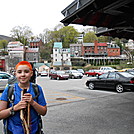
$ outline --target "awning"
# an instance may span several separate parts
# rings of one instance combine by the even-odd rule
[[[108,30],[98,32],[96,35],[99,36],[103,35],[104,36],[110,36],[114,38],[117,37],[119,38],[132,39],[134,40],[134,30],[132,29],[128,29],[130,28],[126,29],[125,28],[123,29],[106,29]]]
[[[134,16],[133,12],[134,8],[134,0],[76,0],[73,2],[67,7],[62,11],[62,13],[65,17],[61,22],[65,24],[63,25],[75,24],[79,24],[84,26],[89,25],[87,26],[106,27],[109,29],[115,29],[116,32],[119,29],[120,32],[124,31],[130,31],[131,28],[131,32],[127,32],[126,37],[125,34],[121,34],[124,35],[121,37],[126,38],[131,37],[131,39],[134,39]],[[114,36],[118,34],[112,34]]]

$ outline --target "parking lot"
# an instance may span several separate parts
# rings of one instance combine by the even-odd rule
[[[134,98],[134,92],[132,92],[128,91],[120,94],[115,91],[101,90],[89,90],[85,85],[86,80],[91,78],[93,77],[89,77],[85,76],[81,79],[58,80],[51,80],[47,77],[38,77],[37,79],[37,83],[41,85],[43,88],[48,105],[48,111],[47,115],[43,118],[43,124],[44,132],[47,134],[82,134],[133,134],[134,132],[133,123],[134,125],[134,112],[133,114],[134,108],[134,104],[133,106]],[[2,122],[1,120],[0,126],[2,126]]]
[[[44,89],[44,90],[46,97],[48,105],[48,106],[53,105],[64,103],[72,102],[73,101],[78,101],[93,98],[98,97],[105,96],[113,94],[117,94],[117,93],[113,91],[99,90],[89,90],[85,85],[85,81],[86,83],[87,79],[94,78],[96,77],[89,77],[85,76],[81,79],[77,79],[61,80],[52,80],[48,78],[50,77],[38,77],[37,79],[37,83],[39,83]],[[90,92],[90,96],[89,94]]]

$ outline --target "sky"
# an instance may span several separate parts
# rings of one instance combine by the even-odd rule
[[[60,20],[64,19],[64,17],[61,12],[64,9],[75,0],[0,0],[0,14],[1,12],[0,18],[1,16],[0,25],[0,35],[10,36],[12,28],[16,26],[22,26],[20,27],[26,26],[30,27],[32,32],[33,32],[34,36],[38,35],[41,33],[43,33],[43,30],[47,28],[51,30],[53,30],[53,29],[56,25],[61,24]],[[83,26],[74,25],[75,28],[78,29],[82,29]]]

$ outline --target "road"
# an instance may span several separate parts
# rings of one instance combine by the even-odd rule
[[[89,90],[85,85],[86,80],[90,78],[85,76],[81,79],[59,80],[51,80],[47,77],[38,77],[37,79],[37,83],[41,85],[43,88],[48,105],[48,111],[47,115],[43,118],[43,126],[45,134],[134,134],[134,126],[133,128],[134,120],[134,92],[126,92],[119,94],[114,91],[102,90]],[[0,127],[2,124],[1,122]]]

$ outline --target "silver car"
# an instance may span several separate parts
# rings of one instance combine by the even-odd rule
[[[0,91],[3,91],[5,88],[8,82],[8,80],[11,76],[12,77],[14,76],[10,74],[5,72],[0,72]]]

